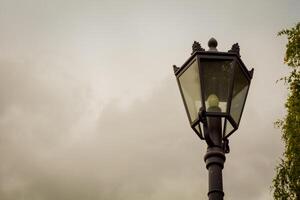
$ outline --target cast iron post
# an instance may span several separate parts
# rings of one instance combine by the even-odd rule
[[[222,126],[221,117],[207,117],[207,122],[206,135],[206,139],[208,146],[206,155],[204,156],[204,160],[209,173],[208,177],[209,179],[209,189],[208,194],[209,200],[223,200],[224,192],[223,193],[222,170],[224,165],[225,159],[225,155],[222,142]],[[219,107],[212,107],[214,108],[209,108],[210,110],[215,109],[221,110]]]

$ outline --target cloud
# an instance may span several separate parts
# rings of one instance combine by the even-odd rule
[[[45,69],[22,63],[1,62],[1,69],[1,103],[0,128],[1,136],[0,155],[1,159],[0,172],[0,197],[4,200],[15,200],[20,199],[29,200],[40,199],[45,200],[56,199],[60,200],[75,199],[123,199],[205,199],[207,191],[207,173],[203,159],[205,151],[205,143],[199,140],[189,127],[177,87],[176,82],[172,77],[163,81],[146,97],[137,99],[127,106],[120,105],[121,99],[116,98],[101,109],[96,107],[98,115],[91,115],[89,121],[85,119],[90,108],[90,103],[87,97],[88,86],[82,83],[78,83],[71,78],[66,79],[63,74],[68,74],[72,77],[73,72],[63,69],[64,73],[58,68]],[[266,140],[261,134],[275,131],[268,124],[260,123],[259,112],[253,108],[253,98],[245,112],[241,129],[233,138],[231,143],[232,153],[227,156],[224,173],[224,182],[226,195],[230,199],[262,199],[268,191],[274,165],[274,154],[281,150],[278,140],[269,133],[270,139]]]
[[[285,41],[275,37],[277,31],[299,18],[295,3],[272,2],[272,9],[266,9],[271,2],[226,3],[217,5],[208,1],[150,3],[144,2],[87,2],[79,1],[19,2],[1,1],[0,23],[3,28],[0,34],[0,174],[0,200],[83,200],[129,200],[142,199],[149,200],[172,199],[207,199],[207,172],[203,159],[206,149],[205,142],[199,140],[190,128],[171,68],[173,63],[179,66],[189,54],[193,40],[199,40],[204,47],[207,40],[213,35],[219,42],[218,50],[227,50],[235,42],[240,42],[242,58],[247,65],[255,68],[254,77],[239,130],[230,137],[231,153],[227,155],[224,171],[225,199],[263,200],[271,197],[269,191],[275,167],[282,150],[279,130],[273,129],[273,122],[284,115],[285,88],[274,82],[286,73],[282,63]],[[253,20],[253,9],[259,21]]]
[[[165,81],[162,88],[152,93],[148,98],[137,100],[128,107],[117,106],[120,99],[116,99],[100,111],[99,118],[94,119],[94,126],[89,126],[80,122],[83,110],[88,108],[89,103],[86,99],[85,93],[85,87],[79,86],[71,80],[61,77],[60,71],[54,67],[47,72],[53,78],[47,78],[42,74],[43,70],[37,67],[22,63],[1,62],[1,92],[4,97],[1,103],[1,144],[0,193],[1,199],[7,200],[24,199],[136,199],[161,199],[170,198],[175,199],[205,197],[205,170],[200,171],[204,167],[198,143],[198,138],[188,128],[187,124],[174,128],[178,121],[186,122],[183,110],[176,87],[169,87],[174,84],[174,80]],[[75,96],[71,91],[76,88]],[[203,175],[198,177],[193,176],[196,174]]]
[[[65,79],[61,69],[53,68],[51,69],[20,62],[21,63],[6,62],[2,61],[0,64],[1,82],[0,127],[1,131],[0,140],[1,158],[2,162],[1,167],[1,199],[17,199],[24,195],[24,198],[35,198],[35,193],[40,192],[35,190],[29,190],[29,188],[42,178],[47,179],[47,174],[56,169],[48,168],[50,172],[44,173],[45,168],[58,164],[52,157],[61,153],[59,149],[65,145],[72,134],[72,128],[80,119],[86,95],[81,90],[71,78]]]

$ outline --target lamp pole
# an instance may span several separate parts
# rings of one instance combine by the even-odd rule
[[[206,52],[196,40],[192,46],[193,51],[189,59],[179,68],[174,65],[173,67],[179,88],[188,117],[191,127],[201,139],[206,141],[207,145],[207,151],[204,158],[208,172],[208,177],[209,187],[208,196],[209,200],[223,200],[224,195],[223,188],[222,172],[226,158],[224,153],[229,153],[228,137],[238,129],[241,117],[247,96],[253,73],[253,69],[249,71],[240,58],[240,49],[238,43],[234,44],[228,52],[220,52],[216,49],[218,42],[212,37],[208,43],[209,48]]]
[[[222,140],[222,124],[221,117],[207,117],[207,120],[204,125],[205,129],[204,130],[206,136],[205,139],[208,145],[206,155],[205,153],[204,160],[209,173],[208,177],[209,179],[209,189],[208,194],[209,200],[223,200],[224,193],[223,191],[222,170],[224,166],[225,158],[224,146]],[[219,101],[217,96],[213,94],[208,97],[208,104],[209,106],[207,110],[209,112],[220,112],[221,110],[219,106]]]
[[[204,157],[204,160],[209,173],[208,177],[209,179],[209,189],[208,194],[209,200],[223,200],[224,193],[223,191],[222,170],[224,165],[225,159],[225,155],[224,151],[222,147],[221,128],[221,118],[217,117],[208,117],[208,129],[205,131],[208,131],[210,136],[213,143],[208,145],[207,151]]]

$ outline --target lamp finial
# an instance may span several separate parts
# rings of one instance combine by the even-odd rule
[[[208,41],[209,51],[217,51],[217,48],[216,48],[218,44],[217,40],[216,39],[212,37],[212,38]]]

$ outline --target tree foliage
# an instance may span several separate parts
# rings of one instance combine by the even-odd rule
[[[300,200],[300,67],[300,21],[296,26],[290,29],[285,29],[279,32],[278,35],[283,35],[287,36],[288,41],[286,45],[286,51],[284,61],[291,69],[290,74],[282,79],[284,80],[288,87],[288,96],[285,105],[287,113],[285,117],[281,120],[278,120],[275,124],[282,129],[282,138],[285,144],[285,150],[280,163],[276,168],[276,174],[273,180],[273,195],[275,200]]]

